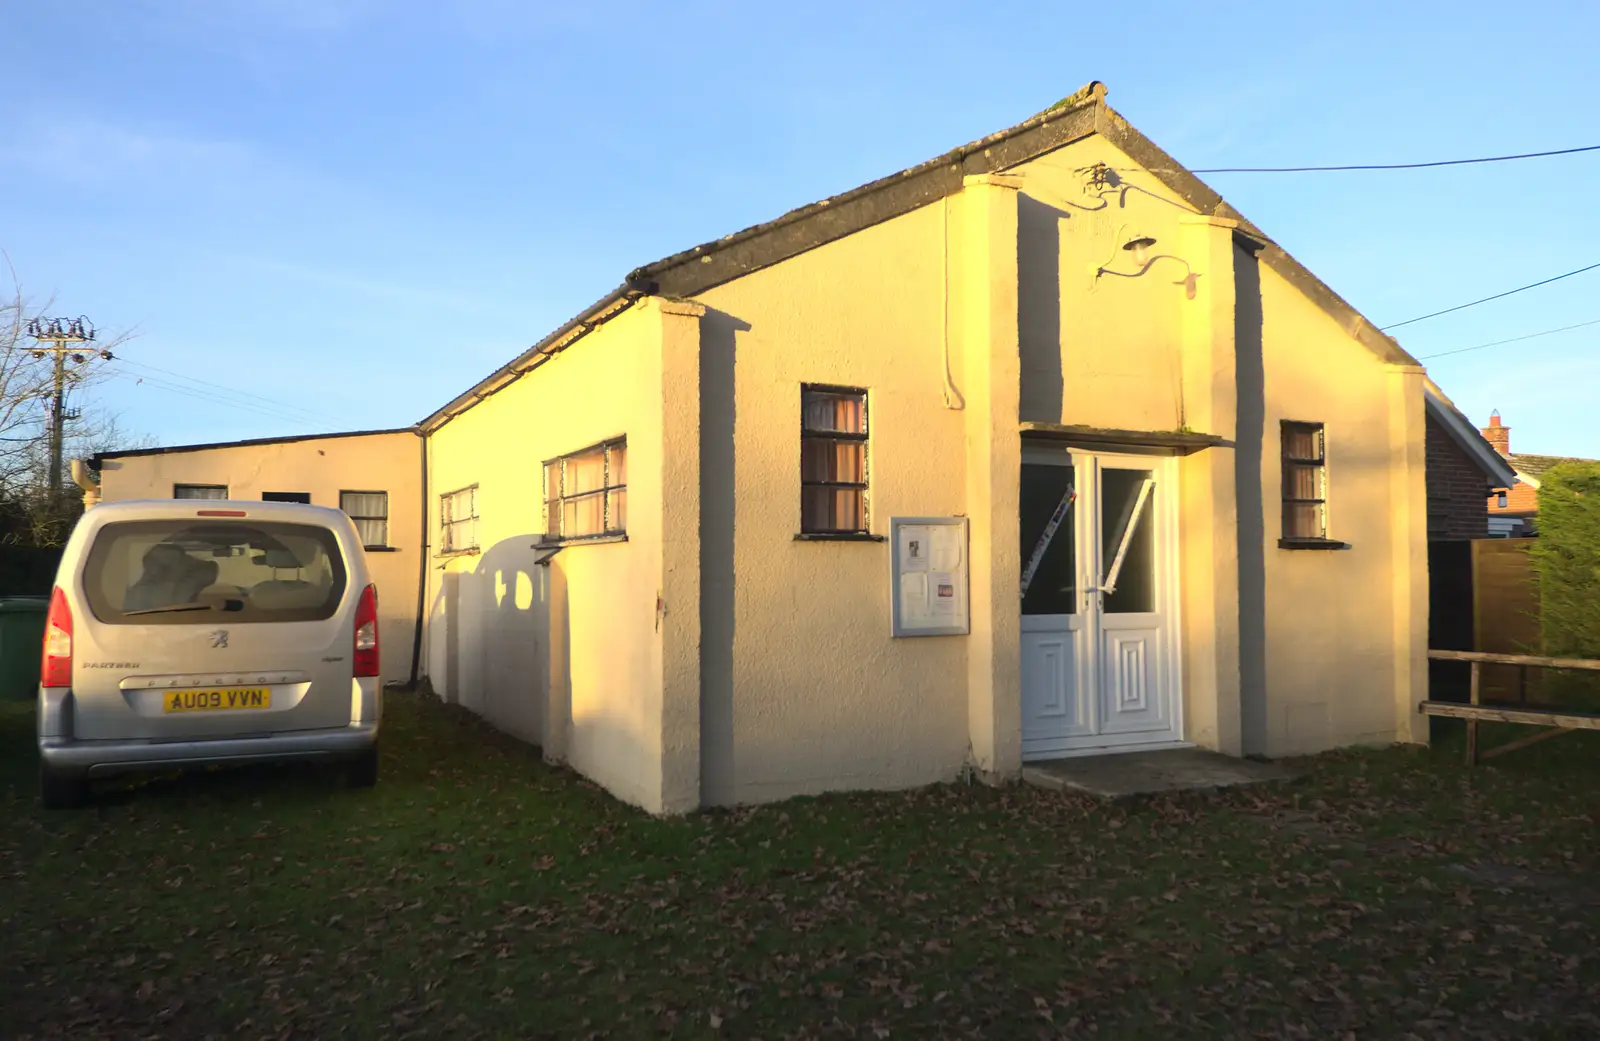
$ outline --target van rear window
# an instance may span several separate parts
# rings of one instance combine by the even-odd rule
[[[346,571],[336,537],[329,528],[289,523],[176,518],[109,523],[98,532],[84,563],[83,584],[92,614],[103,623],[135,625],[277,622],[323,620],[333,615],[345,591]]]

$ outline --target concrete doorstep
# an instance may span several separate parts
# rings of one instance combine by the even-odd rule
[[[1283,765],[1236,758],[1207,750],[1188,748],[1130,753],[1087,756],[1032,763],[1023,768],[1023,781],[1045,790],[1074,791],[1113,801],[1151,794],[1180,791],[1202,791],[1291,780],[1299,776],[1297,771]]]

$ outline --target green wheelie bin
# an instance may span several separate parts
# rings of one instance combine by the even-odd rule
[[[0,598],[0,701],[27,700],[36,697],[39,680],[43,635],[49,604],[48,596],[8,596]]]

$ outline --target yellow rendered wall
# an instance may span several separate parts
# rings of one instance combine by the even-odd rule
[[[1424,479],[1419,467],[1408,481],[1396,481],[1393,467],[1406,457],[1391,441],[1392,432],[1420,439],[1423,403],[1419,393],[1398,401],[1391,393],[1393,371],[1266,265],[1261,266],[1262,334],[1266,396],[1261,461],[1265,567],[1265,714],[1244,725],[1264,739],[1268,756],[1317,751],[1332,747],[1407,739],[1397,728],[1397,669],[1418,652],[1412,627],[1395,625],[1395,610],[1426,612],[1426,605],[1396,604],[1396,570],[1410,570],[1425,589],[1425,548],[1406,544],[1407,532],[1397,533],[1393,515],[1410,508],[1407,493]],[[1325,423],[1328,537],[1350,544],[1348,549],[1327,551],[1280,549],[1282,492],[1280,422],[1286,420]],[[1395,422],[1394,408],[1415,408],[1416,423]]]
[[[1184,465],[1183,575],[1226,568],[1185,600],[1183,673],[1190,683],[1186,737],[1231,751],[1295,752],[1402,737],[1395,720],[1416,629],[1392,579],[1399,568],[1416,580],[1417,555],[1393,520],[1409,476],[1397,481],[1390,462],[1406,458],[1390,367],[1282,278],[1233,245],[1230,222],[1203,220],[1113,146],[1094,137],[1019,167],[1017,301],[1022,419],[1132,430],[1195,429],[1233,439],[1239,409],[1256,418],[1260,451],[1242,480],[1258,515],[1243,537],[1261,542],[1254,553],[1234,551],[1239,534],[1232,447]],[[708,361],[706,416],[731,394],[727,461],[735,477],[721,502],[706,498],[707,532],[729,511],[730,563],[719,580],[716,542],[707,542],[703,793],[707,802],[747,802],[830,788],[896,786],[946,776],[966,753],[961,668],[971,642],[963,638],[889,639],[886,545],[798,542],[799,384],[813,382],[866,387],[871,405],[872,530],[886,534],[889,515],[965,512],[963,415],[943,407],[943,317],[956,326],[971,290],[958,267],[947,285],[941,260],[963,233],[955,199],[910,213],[703,294],[710,359],[726,340],[731,390],[720,390]],[[1354,548],[1331,552],[1280,550],[1278,424],[1285,417],[1328,422],[1332,535]],[[1138,270],[1119,245],[1138,234],[1156,238],[1152,253],[1173,253],[1140,279],[1095,278],[1096,266]],[[1120,172],[1116,185],[1087,192],[1077,171],[1098,161]],[[1236,388],[1235,322],[1246,324],[1244,350],[1257,374]],[[715,618],[727,601],[727,666],[718,668]],[[948,352],[959,394],[967,368],[958,334]],[[720,457],[707,420],[706,481]],[[1240,653],[1258,655],[1257,669],[1241,679]],[[1200,280],[1193,300],[1179,282],[1192,271]],[[1234,266],[1255,265],[1237,287]]]
[[[430,572],[426,674],[441,697],[469,707],[510,732],[542,746],[549,757],[565,760],[624,800],[655,810],[661,803],[662,647],[657,628],[657,598],[662,570],[660,316],[646,304],[636,304],[527,375],[492,394],[430,435]],[[545,531],[542,462],[623,435],[629,444],[627,541],[565,547],[546,566],[536,565],[533,545]],[[443,557],[439,553],[439,495],[477,484],[480,552]]]
[[[1140,269],[1123,244],[1140,235],[1156,239],[1150,254],[1184,255],[1181,220],[1194,211],[1123,153],[1099,137],[1090,137],[1008,170],[1022,177],[1018,222],[1021,419],[1136,430],[1175,430],[1183,423],[1182,348],[1184,289],[1173,284],[1188,273],[1182,262],[1160,259],[1141,278],[1095,277],[1098,267],[1129,274]],[[1098,162],[1110,168],[1120,183],[1090,189],[1081,170]]]
[[[954,225],[957,200],[934,204],[704,292],[702,375],[704,622],[702,709],[702,799],[709,804],[757,802],[832,789],[905,787],[952,777],[967,757],[966,636],[890,638],[889,546],[884,542],[799,542],[801,384],[818,382],[868,390],[870,529],[886,536],[890,517],[965,513],[964,415],[945,406],[946,206]],[[956,344],[951,344],[951,372],[963,370]]]
[[[103,502],[172,497],[174,484],[227,485],[231,499],[259,502],[262,492],[307,492],[313,505],[339,508],[341,491],[386,491],[389,497],[388,540],[393,552],[368,552],[368,566],[378,589],[380,608],[380,668],[384,682],[404,682],[410,678],[417,612],[421,557],[421,441],[413,432],[326,437],[270,444],[242,444],[198,450],[176,450],[106,460],[101,474]]]

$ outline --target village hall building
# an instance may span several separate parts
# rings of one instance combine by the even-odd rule
[[[386,679],[418,679],[640,807],[663,814],[833,790],[911,787],[968,775],[1011,780],[1031,761],[1187,745],[1275,757],[1355,744],[1425,741],[1427,608],[1426,374],[1415,359],[1114,111],[1097,82],[1024,122],[901,172],[633,271],[619,287],[412,428],[111,454],[101,458],[103,498],[293,496],[351,511],[377,551]]]

